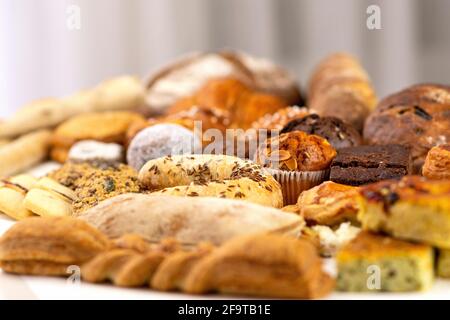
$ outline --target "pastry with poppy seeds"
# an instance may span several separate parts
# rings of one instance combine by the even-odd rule
[[[361,200],[361,209],[358,214],[358,219],[361,223],[363,228],[375,232],[383,232],[396,238],[426,243],[442,249],[450,249],[450,180],[430,180],[417,176],[406,176],[399,181],[393,180],[388,180],[365,186],[360,188]]]

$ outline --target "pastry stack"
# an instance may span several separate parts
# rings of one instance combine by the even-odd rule
[[[17,221],[0,239],[0,268],[9,273],[49,276],[68,276],[67,267],[80,265],[83,281],[195,294],[214,293],[287,298],[321,298],[333,291],[416,291],[430,288],[436,276],[450,278],[450,87],[441,85],[416,85],[384,98],[378,103],[368,75],[356,58],[344,53],[334,54],[320,62],[311,77],[306,99],[300,95],[300,88],[290,73],[274,63],[242,53],[229,51],[188,55],[159,70],[142,82],[133,77],[120,77],[62,99],[47,99],[31,103],[0,124],[0,212]],[[336,276],[325,271],[323,258],[337,260]]]

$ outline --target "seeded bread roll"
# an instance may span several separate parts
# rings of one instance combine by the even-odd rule
[[[375,110],[368,118],[365,124],[364,131],[364,138],[368,144],[400,144],[411,148],[411,152],[415,173],[420,173],[426,156],[428,152],[432,147],[450,142],[450,86],[425,84],[412,86],[385,98],[380,102]]]
[[[317,111],[319,115],[337,117],[354,126],[356,129],[361,131],[364,125],[364,121],[376,104],[376,98],[368,76],[366,72],[355,58],[350,55],[343,53],[338,53],[330,56],[321,61],[311,77],[309,85],[309,107]]]
[[[184,196],[205,196],[240,199],[263,205],[279,208],[283,207],[283,199],[280,186],[274,178],[255,163],[230,156],[222,155],[188,155],[182,156],[165,157],[149,161],[141,170],[139,174],[139,180],[142,186],[150,190],[158,191],[157,194]]]

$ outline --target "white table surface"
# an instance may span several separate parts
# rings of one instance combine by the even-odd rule
[[[167,293],[159,292],[144,288],[138,289],[133,289],[119,288],[106,284],[101,285],[85,283],[74,284],[70,283],[64,278],[40,277],[10,275],[0,271],[0,300],[9,299],[56,299],[60,300],[75,299],[85,299],[89,300],[104,299],[119,300],[123,299],[150,300],[193,299],[224,299],[237,298],[241,299],[243,297],[231,297],[215,295],[201,296],[196,296],[177,293]],[[450,280],[438,279],[431,290],[424,292],[400,293],[345,293],[335,292],[325,298],[327,299],[346,299],[353,300],[376,299],[450,299]],[[7,230],[14,222],[1,214],[0,219],[0,234]]]

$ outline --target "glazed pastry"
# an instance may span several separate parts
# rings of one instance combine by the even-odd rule
[[[355,239],[338,252],[337,259],[338,270],[337,285],[337,289],[341,291],[358,291],[377,292],[382,291],[393,292],[416,291],[429,289],[432,285],[434,279],[433,260],[433,249],[429,246],[421,244],[416,244],[398,240],[384,236],[372,234],[364,231],[359,234]],[[376,278],[379,273],[379,279]]]
[[[361,223],[363,228],[376,232],[383,232],[396,238],[426,243],[444,249],[450,249],[450,180],[429,180],[416,176],[407,176],[399,181],[389,180],[362,187],[360,191],[362,198],[361,210],[358,214],[358,219]]]
[[[260,145],[255,154],[255,162],[264,167],[270,168],[268,170],[281,185],[285,205],[295,204],[300,193],[317,185],[327,179],[329,172],[329,166],[336,153],[335,149],[324,139],[315,135],[309,135],[301,131],[294,131],[270,138]]]
[[[111,164],[124,162],[124,150],[122,146],[118,144],[114,143],[104,143],[93,140],[83,140],[76,143],[70,148],[68,156],[68,161],[79,162],[89,162],[93,161],[111,163]]]
[[[450,250],[445,250],[447,249],[442,250],[442,249],[438,251],[437,270],[437,276],[439,277],[446,278],[450,278]]]
[[[24,200],[27,193],[30,189],[34,187],[38,180],[29,175],[20,175],[11,178],[7,180],[0,180],[0,212],[16,220],[19,220],[33,216],[34,214],[24,206]]]
[[[47,157],[49,148],[51,135],[50,131],[42,130],[27,134],[7,144],[0,147],[0,177],[8,176],[19,173],[35,165]]]
[[[147,128],[138,133],[130,144],[127,153],[127,163],[138,171],[150,160],[156,159],[161,157],[174,155],[190,154],[194,153],[195,148],[201,148],[201,140],[190,130],[176,124],[158,124]]]
[[[35,130],[54,127],[66,120],[79,114],[87,112],[118,110],[133,110],[140,106],[144,103],[144,88],[139,79],[129,76],[122,76],[103,82],[93,89],[82,91],[71,96],[61,99],[48,98],[35,101],[26,106],[21,109],[9,119],[0,124],[0,138],[7,137],[14,137],[31,132]]]
[[[336,149],[341,149],[347,147],[357,146],[363,143],[358,131],[350,125],[335,117],[321,117],[315,113],[304,117],[295,119],[286,124],[281,130],[280,133],[285,133],[295,131],[302,131],[308,134],[313,134],[324,138]]]
[[[85,222],[78,219],[67,217],[55,217],[51,218],[30,218],[14,224],[0,239],[0,267],[6,272],[20,274],[62,276],[67,274],[67,267],[71,265],[80,265],[111,246],[110,241],[101,233]]]
[[[357,221],[357,214],[359,210],[359,203],[357,198],[359,197],[358,189],[354,187],[338,184],[330,181],[326,181],[316,187],[303,191],[300,195],[296,204],[298,209],[299,214],[303,216],[308,225],[321,225],[334,226],[346,221],[349,221],[356,225]]]
[[[314,246],[307,241],[272,235],[252,235],[235,238],[200,260],[190,272],[185,281],[185,292],[198,294],[210,292],[218,292],[228,294],[277,297],[284,298],[319,298],[330,292],[335,284],[332,278],[322,271],[322,264]]]
[[[450,143],[450,86],[430,85],[425,84],[412,86],[392,95],[388,96],[379,103],[376,109],[368,118],[364,129],[364,139],[370,144],[399,144],[410,147],[414,164],[414,172],[419,173],[429,150],[433,147],[442,144]]]
[[[70,148],[78,141],[87,140],[94,140],[102,142],[112,142],[120,144],[124,144],[127,130],[131,124],[135,121],[143,120],[142,116],[134,112],[118,111],[113,112],[87,113],[72,118],[63,123],[56,128],[52,138],[52,150],[51,155],[53,160],[60,162],[66,162]]]
[[[412,173],[412,164],[409,149],[400,145],[386,145],[382,146],[362,146],[340,149],[337,156],[333,161],[331,165],[330,180],[342,184],[357,186],[388,179],[398,179],[404,176]]]
[[[139,172],[139,180],[141,185],[148,190],[159,190],[156,194],[195,197],[200,196],[239,199],[263,205],[279,208],[283,206],[283,200],[280,186],[274,178],[255,163],[234,157],[222,155],[193,155],[189,156],[183,156],[165,157],[149,161]]]
[[[368,76],[358,61],[350,55],[343,53],[338,53],[329,56],[320,62],[310,78],[308,94],[309,102],[309,107],[313,109],[321,116],[328,116],[338,118],[350,124],[360,131],[363,129],[365,119],[374,108],[376,104],[376,97]]]
[[[300,93],[297,83],[289,73],[280,67],[264,59],[257,58],[238,52],[219,52],[215,53],[195,53],[182,57],[151,75],[147,83],[147,91],[146,95],[147,113],[159,114],[164,113],[166,109],[181,99],[191,96],[203,86],[209,79],[226,78],[236,79],[254,89],[278,96],[289,104],[293,105],[301,103]]]
[[[424,165],[422,169],[422,174],[426,177],[430,179],[450,179],[450,144],[446,144],[431,148],[427,155]]]
[[[24,199],[23,206],[31,212],[40,216],[72,216],[72,204],[76,199],[76,194],[70,189],[49,178],[44,177],[38,180],[30,190],[29,190]]]
[[[234,128],[241,128],[245,129],[250,128],[253,122],[265,114],[275,112],[280,109],[287,106],[286,102],[275,96],[270,95],[255,91],[236,79],[230,78],[225,78],[221,79],[211,79],[192,96],[179,101],[169,108],[168,113],[177,113],[195,106],[206,108],[218,109],[229,113],[230,121],[229,127]]]
[[[271,232],[297,236],[304,225],[303,219],[297,215],[243,201],[203,197],[184,197],[138,194],[125,194],[103,201],[98,205],[84,212],[79,218],[84,220],[95,226],[111,238],[118,238],[128,233],[138,234],[154,244],[168,237],[174,238],[183,245],[190,246],[206,241],[216,244],[220,244],[238,235],[260,232]]]
[[[75,192],[75,199],[72,204],[73,214],[80,214],[84,211],[96,205],[101,201],[115,196],[121,194],[131,192],[140,192],[140,187],[137,178],[137,172],[131,167],[121,164],[112,164],[103,162],[99,163],[92,162],[90,163],[72,163],[68,162],[61,168],[48,176],[65,186],[71,189]]]

